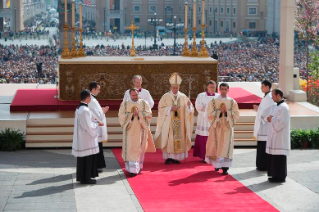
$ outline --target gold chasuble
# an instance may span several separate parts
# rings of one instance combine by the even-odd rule
[[[209,131],[209,134],[206,146],[206,157],[205,161],[210,164],[214,165],[215,168],[229,167],[232,165],[234,142],[234,127],[239,117],[239,109],[237,104],[235,100],[227,97],[223,98],[221,96],[212,99],[209,103],[207,107],[207,113],[208,119],[211,124]],[[221,113],[221,110],[224,105],[226,106],[227,113]]]
[[[144,152],[156,152],[153,140],[149,127],[150,118],[152,114],[151,110],[147,102],[141,99],[136,102],[129,100],[122,102],[118,115],[120,123],[123,129],[122,159],[126,162],[132,162],[132,164],[140,164],[138,169],[143,167]],[[138,116],[134,116],[133,112],[136,107],[139,111]]]
[[[163,153],[167,153],[167,157],[163,158],[184,159],[187,157],[187,153],[191,148],[191,138],[193,130],[194,118],[194,109],[192,104],[188,108],[187,103],[189,99],[184,93],[179,92],[175,95],[171,92],[167,92],[169,93],[164,94],[159,103],[158,108],[158,113],[157,126],[155,136],[155,142],[156,148],[162,149]],[[177,106],[179,110],[175,111],[171,111],[172,106]],[[182,154],[179,157],[178,154]]]

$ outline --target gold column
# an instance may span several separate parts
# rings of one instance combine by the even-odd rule
[[[83,39],[82,32],[83,34],[82,19],[82,3],[79,3],[79,22],[80,28],[79,26],[80,38],[80,45],[78,55],[78,57],[85,57],[85,53],[83,47],[82,49],[83,43]]]
[[[190,53],[188,48],[188,44],[187,35],[188,29],[184,29],[185,35],[184,50],[183,48],[182,56],[186,57],[184,56],[190,56]]]
[[[65,30],[65,35],[64,48],[62,53],[61,56],[62,59],[69,59],[71,58],[70,51],[68,48],[68,31],[69,27],[67,23],[66,22],[63,26],[64,32]]]
[[[72,27],[72,44],[71,57],[74,58],[78,57],[78,54],[76,48],[75,33],[76,28],[74,27]]]
[[[63,28],[65,32],[65,38],[63,51],[61,55],[61,58],[64,59],[68,59],[72,58],[70,56],[70,50],[68,48],[68,31],[69,27],[67,23],[67,0],[65,0],[64,3],[64,7],[65,25],[64,23]]]
[[[190,56],[190,53],[188,47],[187,33],[188,31],[188,2],[185,2],[185,18],[184,22],[185,30],[184,28],[185,35],[184,50],[183,48],[182,56]]]
[[[190,55],[192,57],[198,57],[199,55],[196,44],[196,32],[197,28],[195,27],[193,27],[193,45]]]
[[[202,35],[201,48],[200,52],[199,57],[206,58],[204,57],[209,57],[205,44],[206,43],[205,40],[205,29],[206,25],[204,24],[201,25],[202,29]]]
[[[80,35],[80,46],[78,54],[78,57],[85,57],[85,53],[84,50],[82,46],[83,46],[83,39],[82,32],[83,34],[83,29],[81,29],[83,28],[79,29]]]

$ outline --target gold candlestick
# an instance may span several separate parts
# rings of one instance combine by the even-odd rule
[[[193,27],[193,45],[190,55],[192,57],[197,57],[199,56],[196,45],[196,32],[197,28],[195,27]]]
[[[201,48],[199,56],[200,57],[204,58],[209,57],[205,44],[206,43],[205,40],[205,29],[206,25],[204,24],[201,25],[202,29],[202,35]]]
[[[70,51],[68,48],[68,31],[69,27],[67,23],[66,22],[63,26],[63,28],[65,32],[65,36],[64,47],[61,57],[63,59],[69,59],[71,58]]]
[[[79,29],[80,35],[80,49],[79,47],[78,57],[85,57],[85,53],[83,47],[82,49],[83,43],[83,36],[82,38],[83,29]]]
[[[183,50],[182,56],[187,57],[185,56],[190,56],[190,53],[188,48],[188,44],[187,35],[188,29],[184,29],[185,35],[184,49]]]
[[[76,28],[74,27],[72,27],[72,44],[71,57],[74,58],[78,57],[78,54],[76,48],[75,33]]]

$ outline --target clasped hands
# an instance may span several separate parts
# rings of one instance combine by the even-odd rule
[[[180,108],[178,107],[175,105],[174,104],[171,108],[171,111],[176,111]],[[187,103],[188,108],[189,106],[190,108],[191,103],[189,100]]]
[[[133,111],[133,116],[138,116],[139,114],[138,108],[136,106]]]
[[[227,112],[226,105],[223,105],[221,109],[221,113],[226,113]]]
[[[271,115],[267,117],[267,121],[270,122],[272,121],[273,116]]]

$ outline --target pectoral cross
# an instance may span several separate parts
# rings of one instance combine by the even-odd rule
[[[128,28],[127,26],[126,29],[131,30],[132,36],[132,47],[130,51],[130,56],[132,57],[136,56],[136,54],[134,44],[134,31],[138,29],[139,29],[139,27],[134,25],[134,24],[133,20],[131,24]]]

